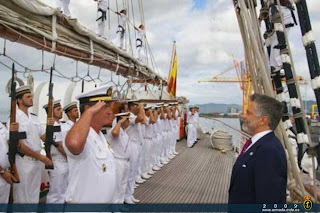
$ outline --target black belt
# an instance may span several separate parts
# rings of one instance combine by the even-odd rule
[[[102,8],[98,8],[98,12],[101,12],[102,13],[100,17],[95,20],[98,21],[101,19],[101,21],[103,21],[107,20],[107,18],[106,11],[101,9]]]
[[[118,32],[123,33],[125,32],[125,31],[124,27],[120,25],[118,25],[118,29],[116,33],[120,33]]]
[[[142,47],[142,40],[138,38],[138,39],[136,39],[136,47],[138,48],[138,47]],[[140,43],[139,42],[140,42]],[[139,43],[139,44],[138,44]]]
[[[289,28],[294,26],[294,24],[292,23],[288,24],[287,25],[286,23],[285,28]]]
[[[295,24],[296,25],[297,25],[297,21],[295,15],[293,11],[294,11],[294,8],[291,8],[293,9],[289,9],[291,10],[291,14],[294,22]]]

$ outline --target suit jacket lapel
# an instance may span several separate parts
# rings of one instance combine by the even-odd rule
[[[238,172],[241,168],[246,166],[246,162],[248,162],[255,154],[257,149],[264,143],[270,140],[268,139],[275,136],[274,132],[271,132],[261,138],[253,145],[242,155],[238,157],[233,168],[233,169],[230,186],[230,188]]]

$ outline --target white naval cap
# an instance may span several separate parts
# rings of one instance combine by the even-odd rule
[[[63,107],[63,111],[66,113],[72,109],[75,108],[77,108],[77,103],[78,102],[74,101],[68,104]]]
[[[145,108],[146,110],[151,108],[151,105],[146,104],[148,105],[144,106],[144,110]]]
[[[151,109],[154,110],[160,108],[161,108],[161,106],[157,104],[153,104],[152,106],[151,104]]]
[[[124,118],[129,119],[130,115],[130,112],[126,112],[122,113],[119,113],[115,115],[117,120],[117,123],[120,119]]]
[[[130,112],[125,112],[123,113],[119,113],[115,115],[116,117],[129,116],[130,116]]]
[[[172,106],[174,105],[178,105],[178,102],[172,102],[168,104]]]
[[[53,103],[53,108],[60,106],[61,106],[61,102],[60,104],[61,100],[55,100]],[[48,104],[46,104],[42,106],[44,107],[42,108],[47,109],[48,108]]]
[[[110,102],[115,100],[112,97],[113,93],[112,92],[112,87],[107,85],[102,85],[104,86],[99,87],[87,92],[85,92],[75,97],[75,99],[79,101],[81,106],[81,104],[84,104],[91,103],[101,101]]]
[[[20,87],[16,89],[16,96],[21,95],[27,93],[32,93],[32,87],[28,85],[22,85],[24,86],[20,86]]]
[[[140,100],[141,99],[135,99],[131,100],[127,100],[128,104],[130,103],[131,104],[139,104]]]
[[[166,103],[167,104],[162,105],[165,107],[168,107],[170,105]]]

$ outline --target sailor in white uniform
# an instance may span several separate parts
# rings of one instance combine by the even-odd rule
[[[153,125],[153,135],[154,133],[153,140],[152,152],[153,158],[153,165],[152,170],[157,171],[161,169],[162,168],[157,165],[160,165],[160,158],[159,154],[161,139],[161,134],[159,128],[159,124],[158,120],[160,120],[160,116],[159,114],[160,110],[160,106],[155,104],[153,114],[155,121],[155,122]],[[150,175],[151,174],[155,173],[153,171],[149,171]]]
[[[49,166],[52,166],[52,161],[48,158],[40,153],[42,140],[45,141],[45,130],[41,126],[39,118],[34,114],[28,112],[29,107],[33,106],[33,98],[31,88],[30,86],[22,86],[16,89],[16,95],[18,107],[16,113],[16,121],[19,126],[19,132],[26,132],[27,138],[19,141],[19,143],[21,150],[25,154],[23,158],[19,155],[16,155],[16,164],[18,172],[20,179],[20,183],[14,184],[13,191],[13,203],[39,203],[39,197],[41,181],[41,174],[44,163]],[[48,121],[51,125],[54,123],[54,119]],[[7,123],[9,129],[10,120]]]
[[[190,149],[194,144],[196,139],[195,131],[194,130],[196,125],[195,116],[195,109],[194,107],[190,107],[190,111],[188,112],[188,116],[187,120],[188,126],[187,143],[187,145]]]
[[[113,152],[101,130],[104,125],[112,123],[113,115],[112,111],[113,105],[112,92],[112,88],[105,85],[91,91],[83,93],[75,98],[80,101],[80,108],[81,116],[68,133],[65,140],[65,150],[67,154],[70,178],[72,179],[68,185],[66,195],[66,203],[112,203],[116,187],[116,179],[115,166]]]
[[[149,121],[150,129],[151,129],[150,133],[151,138],[150,143],[150,148],[149,161],[148,170],[147,174],[151,175],[155,174],[155,171],[153,170],[153,166],[154,168],[156,164],[156,156],[157,142],[156,123],[158,115],[157,114],[156,109],[156,105],[153,105],[151,106],[150,117],[152,116],[152,122]]]
[[[98,12],[98,18],[96,19],[97,23],[97,33],[98,35],[103,37],[104,35],[105,25],[106,19],[107,21],[107,17],[108,1],[106,0],[93,0],[98,2],[98,9],[97,14]]]
[[[74,101],[74,102],[69,103],[65,106],[64,106],[63,110],[67,116],[68,118],[67,122],[61,123],[61,131],[63,134],[63,142],[67,133],[76,122],[79,117],[78,107],[77,106],[77,102]]]
[[[169,105],[170,104],[164,104],[163,107],[164,115],[164,119],[162,120],[163,124],[163,133],[162,131],[163,141],[162,155],[161,162],[163,164],[168,164],[170,160],[168,157],[169,156],[169,152],[170,140],[171,127],[169,121],[171,118],[171,111],[168,109]]]
[[[151,155],[152,144],[153,130],[152,124],[155,122],[154,119],[151,108],[151,105],[148,105],[144,107],[145,111],[145,122],[144,127],[145,125],[145,131],[143,137],[144,137],[143,150],[142,152],[143,156],[141,174],[142,174],[141,177],[145,179],[148,179],[152,176],[148,175],[148,173],[150,168],[152,168]]]
[[[141,61],[142,60],[141,51],[144,45],[143,38],[144,40],[144,25],[141,24],[137,29],[135,26],[136,32],[136,58]]]
[[[195,133],[195,139],[197,142],[198,138],[198,133],[197,128],[198,130],[199,116],[199,107],[197,106],[194,107],[195,109],[194,117],[195,121],[194,131]]]
[[[108,134],[111,138],[111,146],[114,152],[116,171],[116,189],[113,203],[120,204],[124,203],[125,192],[127,185],[129,175],[130,165],[130,154],[129,137],[125,131],[129,125],[129,118],[130,112],[125,112],[127,113],[122,113],[116,114],[116,124],[109,130]]]
[[[139,200],[135,199],[133,195],[134,193],[135,182],[138,175],[138,169],[139,165],[138,164],[139,156],[141,153],[142,142],[141,127],[141,122],[143,122],[144,118],[143,105],[136,100],[133,100],[128,102],[129,112],[130,110],[130,116],[129,118],[130,124],[126,131],[129,137],[130,141],[129,145],[131,150],[130,161],[130,169],[127,188],[126,187],[125,199],[125,203],[131,204],[134,203],[139,202]]]
[[[58,147],[51,145],[51,155],[54,167],[53,171],[48,169],[50,186],[48,194],[46,200],[47,203],[65,203],[65,194],[68,183],[68,166],[67,161],[66,154],[64,150],[62,141],[64,140],[62,131],[58,132],[54,132],[54,140]],[[53,117],[55,121],[53,126],[60,126],[61,124],[60,120],[62,117],[62,109],[61,105],[60,100],[55,100],[53,106]],[[47,104],[42,107],[48,112],[48,106]]]
[[[10,166],[7,153],[8,153],[8,133],[6,128],[0,121],[0,193],[0,203],[3,204],[7,204],[9,199],[10,187],[11,182],[16,182],[16,180],[9,170]],[[18,128],[16,128],[17,132]]]
[[[63,13],[67,16],[71,16],[71,13],[69,8],[70,0],[57,0],[56,5],[58,10],[62,12],[63,10]]]
[[[176,116],[177,120],[176,119],[177,124],[177,128],[176,132],[177,131],[176,135],[176,139],[179,140],[180,138],[180,127],[181,117],[181,113],[179,109],[178,102],[174,102],[174,106],[175,108],[174,112]],[[175,154],[179,154],[176,152],[175,150]]]
[[[177,121],[176,112],[175,108],[174,103],[170,103],[170,108],[172,117],[170,121],[171,127],[172,129],[170,139],[171,137],[170,142],[169,155],[169,159],[170,159],[174,158],[176,154],[175,149],[176,144],[177,140],[176,137],[177,133]]]
[[[294,26],[295,22],[294,20],[293,7],[293,1],[291,0],[283,0],[285,1],[280,1],[281,6],[281,10],[276,6],[278,8],[279,12],[282,12],[283,19],[286,31],[288,36],[289,36],[290,28]],[[271,47],[270,58],[270,67],[274,67],[275,71],[279,71],[282,67],[283,64],[282,61],[279,48],[277,48],[278,44],[278,40],[276,32],[274,32],[270,38]],[[272,17],[271,12],[271,8],[270,7],[269,14],[269,18],[271,21]],[[270,4],[270,0],[263,0],[269,4]]]
[[[119,12],[115,12],[116,14],[120,16],[119,24],[117,30],[118,37],[119,43],[119,47],[124,50],[126,49],[125,40],[126,23],[126,17],[127,19],[126,15],[127,13],[125,9],[124,9]]]
[[[158,147],[157,162],[157,167],[162,168],[164,164],[161,163],[164,161],[163,151],[164,143],[163,137],[164,139],[164,126],[165,114],[163,109],[164,103],[159,103],[158,106],[159,106],[158,111],[159,117],[158,115],[157,123],[158,141]]]

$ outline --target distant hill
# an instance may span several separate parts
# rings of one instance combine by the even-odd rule
[[[239,111],[243,110],[242,109],[242,106],[237,104],[221,104],[210,103],[206,104],[202,104],[198,105],[200,108],[200,113],[211,113],[215,112],[220,113],[228,113],[230,112],[230,108],[235,108]],[[316,104],[316,101],[308,100],[310,101],[303,102],[303,104],[308,113],[312,112],[311,111],[311,106],[314,104]],[[291,112],[291,109],[288,110]]]
[[[221,104],[209,103],[207,104],[196,105],[200,107],[200,113],[211,113],[215,112],[220,113],[226,113],[230,112],[230,108],[235,108],[239,111],[243,110],[241,105],[233,104]]]

